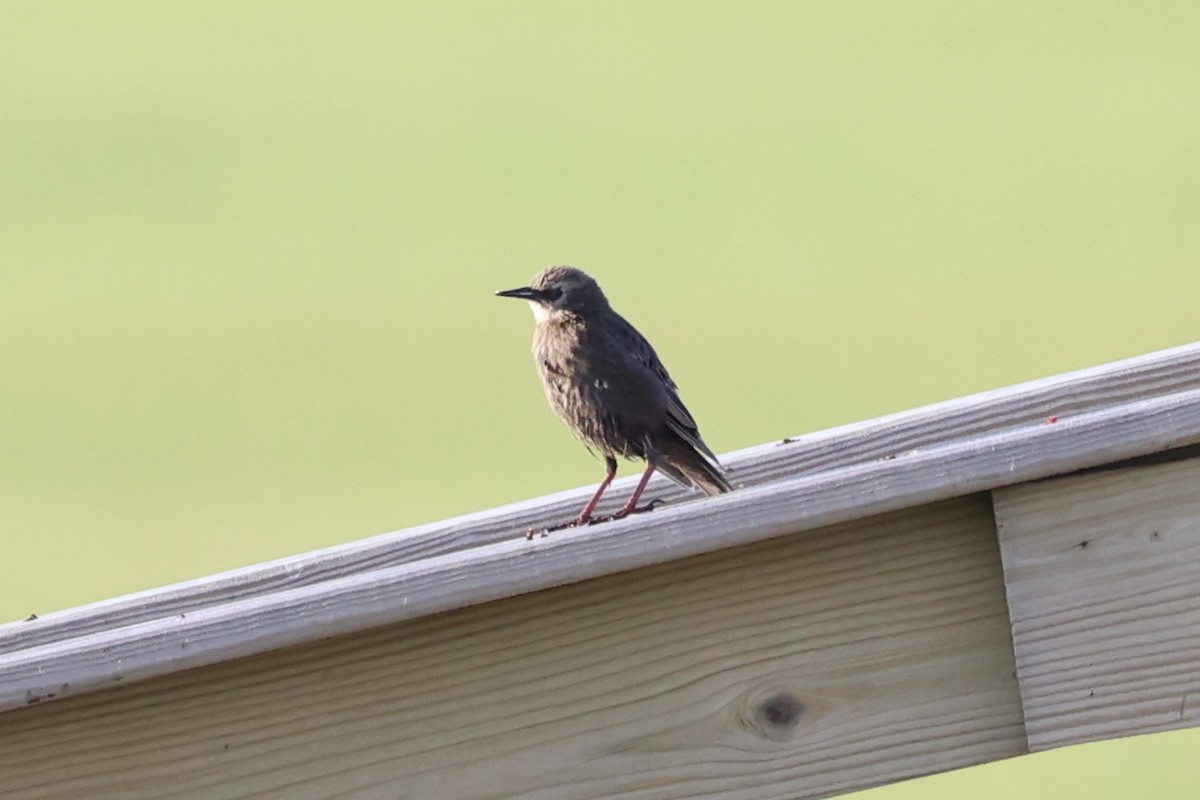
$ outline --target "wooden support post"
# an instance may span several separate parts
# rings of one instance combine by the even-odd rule
[[[1013,625],[1016,657],[1031,750],[1038,750],[1100,739],[1200,725],[1200,458],[1186,461],[1087,473],[996,490],[995,505]]]

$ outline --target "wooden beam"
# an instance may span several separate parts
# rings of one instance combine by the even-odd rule
[[[825,473],[1019,428],[1039,425],[1047,419],[1078,416],[1137,401],[1200,389],[1200,344],[1194,344],[940,403],[872,420],[790,438],[724,456],[735,484],[748,488],[798,476]],[[589,486],[458,518],[437,522],[157,589],[45,615],[32,622],[0,625],[0,654],[125,626],[194,612],[211,606],[318,584],[350,574],[384,569],[506,541],[513,532],[571,518],[595,489]],[[685,496],[668,483],[657,479],[650,484],[649,495],[675,502]],[[607,510],[627,494],[635,478],[615,483]]]
[[[1200,458],[1186,461],[1066,477],[996,491],[995,505],[1012,617],[1018,669],[1031,749],[1037,750],[1099,739],[1200,725]]]
[[[991,509],[986,495],[977,495],[712,553],[209,667],[5,714],[0,720],[0,782],[9,800],[79,797],[171,798],[556,798],[706,798],[776,800],[822,796],[1023,753],[1025,743]],[[525,552],[530,560],[546,556],[536,545]]]
[[[352,572],[320,583],[216,605],[195,611],[6,653],[0,673],[0,708],[12,708],[259,652],[668,561],[1073,470],[1200,441],[1200,389],[983,436],[890,459],[756,487],[590,528],[570,530],[527,542],[508,517],[498,515],[492,524],[507,532],[501,543],[368,572]]]

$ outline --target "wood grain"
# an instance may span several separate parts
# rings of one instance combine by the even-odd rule
[[[1200,389],[1200,343],[970,396],[816,433],[767,444],[722,457],[736,486],[756,486],[800,476],[826,473],[1003,431],[1039,425],[1048,418],[1077,416],[1141,400]],[[153,590],[41,616],[38,620],[0,625],[0,654],[118,627],[188,613],[222,603],[318,584],[350,574],[386,568],[505,541],[516,531],[569,519],[593,492],[593,485],[491,510],[455,518]],[[657,478],[650,484],[648,496],[677,501],[685,496],[668,483]],[[601,511],[611,511],[631,489],[636,477],[617,481]]]
[[[989,499],[977,495],[651,567],[169,676],[0,716],[0,782],[7,800],[73,798],[420,798],[566,800],[589,798],[767,800],[825,796],[904,777],[1015,755],[1026,750]]]
[[[995,505],[1008,588],[1018,666],[1031,748],[1037,750],[1105,738],[1200,725],[1200,458],[1180,462],[1063,478],[997,491]]]
[[[316,584],[214,605],[196,611],[53,642],[6,654],[0,662],[0,708],[12,708],[334,635],[342,634],[766,539],[1086,467],[1200,441],[1200,390],[980,437],[892,459],[748,489],[615,522],[526,541],[519,531],[509,531],[504,542],[365,573],[351,573]]]

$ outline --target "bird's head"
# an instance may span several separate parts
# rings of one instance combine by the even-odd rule
[[[516,289],[497,292],[497,296],[520,298],[528,301],[536,319],[540,322],[562,312],[584,315],[609,309],[609,303],[597,283],[581,270],[566,266],[552,266],[536,275],[529,286]]]

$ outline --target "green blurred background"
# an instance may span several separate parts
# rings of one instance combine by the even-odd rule
[[[1200,3],[966,2],[622,3],[4,3],[0,43],[0,620],[15,619],[596,481],[602,472],[545,408],[527,351],[532,322],[524,307],[491,297],[551,263],[575,263],[599,278],[615,305],[655,343],[718,452],[1199,339]],[[1200,791],[1197,759],[1152,757],[1200,740],[1191,732],[1051,754],[962,773],[972,796],[1061,796],[1070,782],[1121,762],[1140,797]],[[936,795],[946,777],[884,790],[886,798]],[[1086,795],[1124,798],[1119,780],[1105,780]]]

